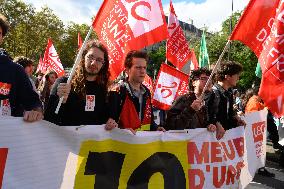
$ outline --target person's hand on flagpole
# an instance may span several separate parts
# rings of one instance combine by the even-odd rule
[[[66,83],[60,83],[57,88],[57,94],[61,100],[62,96],[63,98],[62,104],[63,102],[63,104],[66,103],[67,100],[71,89],[71,85]]]
[[[198,99],[194,100],[190,107],[196,111],[199,111],[204,104],[204,101],[201,99]]]

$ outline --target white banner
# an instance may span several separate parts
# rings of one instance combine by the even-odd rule
[[[227,131],[223,139],[216,141],[215,133],[211,133],[204,129],[198,129],[188,130],[182,133],[178,132],[137,132],[136,136],[126,130],[116,129],[109,132],[104,130],[104,126],[87,126],[76,130],[76,127],[60,127],[45,121],[33,123],[24,123],[21,118],[1,117],[0,126],[0,189],[2,180],[2,189],[55,189],[59,188],[64,189],[76,188],[115,189],[133,188],[142,189],[156,189],[163,188],[167,189],[206,188],[244,188],[252,179],[256,170],[264,165],[265,159],[265,141],[266,111],[246,115],[247,126],[244,133],[244,127],[239,127]]]

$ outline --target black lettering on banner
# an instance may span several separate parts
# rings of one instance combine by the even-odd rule
[[[85,172],[84,175],[95,175],[95,180],[94,189],[117,189],[119,185],[119,180],[122,166],[124,161],[125,155],[117,152],[107,151],[109,152],[104,152],[100,153],[96,152],[89,152],[85,168]]]
[[[142,162],[134,171],[130,177],[127,184],[127,189],[148,189],[148,183],[152,175],[159,172],[163,175],[164,181],[164,188],[167,189],[185,189],[186,187],[186,180],[185,176],[184,171],[180,162],[175,155],[165,152],[157,152]]]

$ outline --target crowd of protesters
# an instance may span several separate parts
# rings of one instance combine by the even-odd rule
[[[209,132],[216,132],[216,138],[221,139],[227,130],[235,127],[247,125],[239,116],[245,113],[264,109],[263,102],[255,90],[251,89],[241,98],[239,92],[233,89],[236,85],[243,68],[241,64],[231,61],[225,61],[220,64],[213,80],[207,86],[206,90],[203,89],[212,72],[206,68],[200,68],[191,72],[190,79],[190,85],[188,93],[177,98],[163,120],[164,125],[157,125],[154,120],[153,108],[151,101],[151,94],[148,88],[142,83],[146,75],[148,56],[146,52],[140,51],[130,51],[126,56],[124,63],[126,78],[117,83],[110,82],[108,51],[98,40],[90,40],[83,51],[80,63],[71,79],[71,83],[67,84],[67,77],[57,78],[57,73],[51,70],[37,78],[32,76],[34,69],[34,61],[26,57],[18,57],[13,60],[4,49],[0,49],[0,93],[1,107],[0,116],[7,115],[23,117],[25,121],[31,122],[43,119],[59,125],[69,126],[105,124],[105,130],[111,130],[115,128],[127,129],[134,133],[138,130],[158,131],[192,129],[197,128],[207,128]],[[271,112],[267,118],[269,135],[273,143],[273,148],[283,150],[282,146],[278,144],[279,136]],[[9,25],[4,16],[0,15],[0,45],[8,31]],[[64,99],[58,113],[54,113],[61,98]],[[265,175],[271,176],[264,169]]]

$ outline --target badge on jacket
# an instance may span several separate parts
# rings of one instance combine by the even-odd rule
[[[0,103],[0,116],[11,116],[11,109],[9,101],[9,99],[3,99],[5,100],[1,100]]]
[[[86,100],[85,111],[94,111],[95,103],[95,95],[86,95]]]

